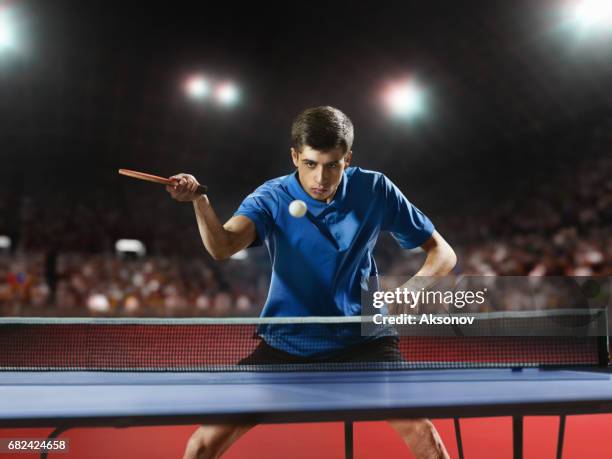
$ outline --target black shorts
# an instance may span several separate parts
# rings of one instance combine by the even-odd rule
[[[327,363],[332,363],[369,362],[373,363],[392,362],[400,362],[404,361],[398,346],[398,338],[389,336],[379,338],[369,341],[341,350],[333,355],[322,358],[298,356],[276,349],[269,345],[263,340],[251,354],[240,361],[238,365],[269,365]]]

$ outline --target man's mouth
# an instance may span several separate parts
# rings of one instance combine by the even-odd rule
[[[314,194],[318,194],[320,195],[325,194],[328,192],[328,188],[311,188],[311,190]]]

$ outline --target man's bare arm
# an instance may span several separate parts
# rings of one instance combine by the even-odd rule
[[[435,230],[431,237],[420,247],[428,254],[424,264],[416,274],[419,276],[443,276],[449,273],[454,267],[457,261],[455,252],[442,236]]]
[[[447,275],[454,267],[457,261],[456,255],[453,249],[437,231],[434,231],[431,237],[421,247],[427,254],[425,262],[421,268],[403,287],[415,290],[429,287],[435,283],[435,279]]]
[[[222,226],[210,203],[206,195],[202,195],[193,202],[200,235],[206,249],[215,260],[223,260],[228,258],[252,244],[256,237],[256,228],[254,223],[248,218],[244,216],[235,216],[231,218]]]
[[[229,258],[234,254],[252,244],[256,237],[256,228],[254,223],[245,216],[235,216],[222,225],[213,209],[207,196],[197,192],[199,184],[193,175],[186,174],[178,174],[169,178],[176,182],[166,187],[173,199],[182,202],[192,202],[194,207],[199,231],[205,248],[215,260],[221,260]]]

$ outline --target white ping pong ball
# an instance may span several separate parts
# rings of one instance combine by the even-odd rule
[[[300,218],[304,216],[305,215],[307,211],[307,207],[305,202],[301,200],[295,200],[290,203],[289,208],[289,212],[292,216],[296,218]]]

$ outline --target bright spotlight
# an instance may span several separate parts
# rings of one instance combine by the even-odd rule
[[[12,242],[10,237],[5,235],[0,235],[0,249],[10,249],[11,245]]]
[[[118,239],[115,244],[115,249],[118,254],[136,254],[143,257],[146,253],[146,248],[144,244],[140,240],[130,239]]]
[[[612,2],[609,0],[573,0],[563,5],[561,12],[563,18],[563,28],[573,29],[572,33],[580,40],[607,37],[612,31]]]
[[[413,81],[409,80],[394,84],[388,89],[385,95],[385,102],[388,109],[393,116],[405,118],[417,116],[421,114],[425,107],[425,96],[424,91]]]
[[[219,102],[224,105],[229,106],[234,105],[238,100],[239,95],[238,88],[234,84],[230,83],[224,83],[218,87],[216,92],[216,96]]]
[[[12,48],[15,44],[15,38],[13,29],[7,13],[6,11],[0,10],[0,51],[5,49]]]
[[[200,76],[195,76],[188,79],[185,86],[185,90],[190,97],[197,99],[201,99],[207,96],[210,92],[210,86],[207,80]]]
[[[573,7],[573,14],[576,22],[581,26],[587,28],[600,28],[607,29],[612,28],[612,2],[609,0],[581,0]]]

